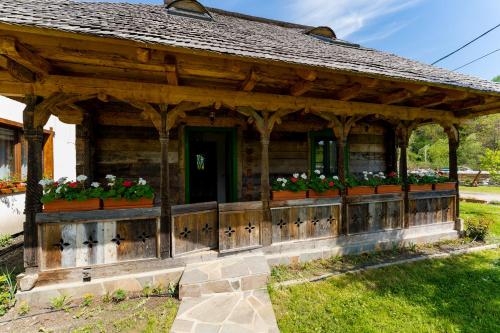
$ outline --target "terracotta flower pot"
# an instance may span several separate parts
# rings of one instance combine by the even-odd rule
[[[439,191],[451,190],[455,190],[456,188],[456,183],[454,182],[448,182],[444,183],[440,183],[434,184],[434,190]]]
[[[44,204],[43,209],[44,212],[54,212],[77,211],[84,211],[99,210],[101,205],[100,204],[100,199],[95,198],[82,201],[73,200],[75,201],[57,200]]]
[[[401,193],[402,191],[402,185],[380,185],[378,186],[377,187],[377,194],[396,193]]]
[[[153,207],[153,198],[143,198],[136,200],[118,199],[111,198],[103,200],[103,210],[119,209],[140,208],[146,208]]]
[[[433,184],[422,184],[416,185],[418,184],[410,184],[408,189],[410,193],[411,192],[427,192],[432,191],[433,186],[431,185]]]
[[[272,191],[271,194],[271,200],[279,201],[280,200],[291,200],[304,199],[308,196],[306,191],[300,191],[296,192],[290,191]]]
[[[331,189],[333,190],[329,190],[320,193],[313,190],[309,190],[308,193],[308,197],[311,198],[332,198],[337,197],[340,195],[340,191],[337,189]]]
[[[371,186],[354,186],[356,187],[347,188],[347,194],[348,196],[357,195],[368,195],[375,194],[375,192],[376,188]]]

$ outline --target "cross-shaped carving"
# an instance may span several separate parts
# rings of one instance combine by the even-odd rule
[[[383,219],[385,217],[385,213],[384,212],[380,212],[378,215],[378,216],[379,219]]]
[[[229,237],[232,237],[232,234],[235,233],[235,230],[231,228],[233,227],[229,226],[228,227],[228,231],[227,229],[224,233]]]
[[[367,212],[364,216],[365,219],[367,220],[372,219],[373,216],[368,213]]]
[[[249,225],[244,228],[247,230],[250,234],[254,228],[255,230],[255,226],[252,225],[250,221],[248,224]]]
[[[180,233],[181,237],[185,238],[189,238],[188,237],[191,232],[192,231],[187,229],[189,228],[185,227],[184,226],[184,230]]]
[[[214,229],[207,223],[202,229],[203,232],[208,234],[210,232]]]
[[[93,248],[93,244],[94,245],[98,243],[98,241],[93,240],[92,236],[89,236],[89,239],[87,241],[83,242],[83,244],[88,246],[88,248]]]
[[[55,244],[53,244],[53,246],[58,247],[61,252],[63,252],[64,248],[70,245],[71,244],[66,242],[61,238],[59,242]]]
[[[296,224],[299,229],[301,227],[299,226],[303,223],[305,222],[303,221],[301,221],[300,218],[296,218],[298,219],[293,223]]]
[[[359,218],[360,217],[356,214],[353,214],[351,218],[351,221],[354,222],[358,222]]]
[[[117,234],[116,237],[111,240],[113,242],[118,246],[122,243],[121,242],[125,240],[124,238],[121,238],[120,234]]]
[[[315,226],[321,221],[316,217],[314,217],[311,221],[311,223]]]
[[[330,225],[334,222],[336,222],[336,220],[333,216],[329,216],[329,219],[328,217],[327,221]]]
[[[277,224],[280,228],[281,229],[288,224],[286,223],[288,222],[283,221],[283,220],[282,218],[278,224]]]
[[[149,234],[148,236],[144,231],[142,234],[138,236],[138,240],[141,240],[144,244],[146,241],[146,240],[150,238]]]

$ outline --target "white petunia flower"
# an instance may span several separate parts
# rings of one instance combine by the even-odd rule
[[[46,186],[46,181],[47,180],[43,179],[39,181],[38,184],[44,187]]]
[[[319,177],[322,181],[323,180],[326,178],[324,175],[320,175]]]
[[[112,187],[116,184],[112,183],[109,183],[107,185],[110,187]]]
[[[80,175],[76,177],[76,180],[79,182],[83,182],[87,180],[88,178],[88,177],[84,175]]]
[[[305,180],[307,179],[307,175],[304,173],[302,173],[300,177]]]
[[[339,179],[338,176],[334,176],[332,177],[334,180],[338,180]]]
[[[287,185],[284,183],[283,182],[282,187],[285,187]]]
[[[108,180],[113,181],[116,179],[116,176],[109,174],[104,177]]]
[[[67,177],[62,177],[57,180],[57,181],[59,184],[63,184],[66,183],[67,179]]]
[[[294,173],[293,176],[294,178],[298,178],[299,177],[299,173]]]
[[[97,188],[100,186],[100,183],[96,182],[92,182],[91,185],[92,187]]]
[[[363,174],[366,175],[368,174],[368,171],[363,171]]]
[[[55,192],[59,194],[63,188],[62,187],[58,187]]]
[[[142,186],[147,184],[146,180],[142,179],[144,178],[139,178],[138,182],[139,183],[137,184]]]
[[[314,170],[315,174],[320,175],[321,174],[320,170],[315,170],[315,172]]]
[[[373,172],[368,172],[368,175],[373,175]]]
[[[282,181],[285,185],[288,181],[286,178],[283,178]]]
[[[281,182],[284,180],[281,178],[277,178],[277,182]]]

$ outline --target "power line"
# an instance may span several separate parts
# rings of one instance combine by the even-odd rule
[[[498,24],[498,25],[485,32],[469,42],[452,52],[448,54],[443,57],[432,63],[432,65],[434,65],[438,63],[463,49],[471,44],[499,27],[500,27],[500,24]]]
[[[500,49],[497,49],[484,55],[469,62],[459,67],[452,70],[452,71],[456,71],[467,66],[484,58],[489,56],[490,55],[500,51]]]

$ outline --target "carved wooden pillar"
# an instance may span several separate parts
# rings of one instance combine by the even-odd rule
[[[160,173],[161,177],[160,190],[161,205],[160,224],[160,252],[161,258],[167,258],[171,256],[171,214],[170,191],[169,163],[168,159],[169,151],[169,132],[167,125],[168,114],[165,106],[161,111],[161,125],[159,133],[160,137],[161,155],[161,160]]]
[[[263,125],[260,131],[261,137],[261,199],[263,206],[262,237],[261,235],[262,245],[266,246],[272,244],[272,222],[270,206],[270,179],[269,174],[270,170],[269,165],[269,149],[271,129],[269,125],[269,118],[267,113],[263,113]]]
[[[455,218],[459,217],[459,189],[458,166],[458,158],[457,153],[459,145],[459,130],[457,126],[453,125],[444,128],[448,136],[449,150],[449,176],[450,180],[456,182],[456,190],[457,194],[455,212]]]
[[[25,201],[24,243],[24,264],[25,268],[34,268],[38,266],[38,249],[36,221],[36,214],[41,212],[42,206],[40,201],[42,194],[42,187],[38,184],[43,175],[42,161],[43,159],[42,151],[43,145],[43,125],[37,125],[35,122],[35,108],[37,104],[37,96],[26,96],[26,106],[23,113],[24,135],[27,142],[28,152],[28,156],[27,185]]]
[[[408,183],[408,178],[407,155],[407,148],[410,136],[408,126],[400,124],[397,129],[397,135],[398,145],[400,149],[399,172],[401,179],[402,177],[404,192],[404,228],[409,228],[409,199],[408,192],[409,188]]]

